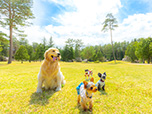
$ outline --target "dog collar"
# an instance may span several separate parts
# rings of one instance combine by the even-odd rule
[[[92,97],[93,96],[88,96],[88,92],[86,90],[86,97],[91,99]]]
[[[105,82],[101,79],[100,80],[101,82]]]

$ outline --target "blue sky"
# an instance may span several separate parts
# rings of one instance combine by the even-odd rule
[[[50,18],[52,17],[56,17],[56,16],[64,14],[64,12],[71,12],[76,10],[74,10],[75,8],[73,7],[67,8],[67,6],[62,6],[62,4],[58,4],[52,1],[44,0],[46,1],[40,0],[39,0],[35,2],[39,2],[43,8],[43,9],[41,10],[45,12],[43,18],[40,19],[41,23],[39,23],[40,26],[44,26],[52,24],[52,25],[56,26],[61,25],[52,19]],[[150,7],[149,9],[150,5],[147,1],[141,0],[142,1],[138,0],[121,0],[121,4],[124,6],[119,9],[119,11],[120,19],[118,20],[123,21],[123,19],[127,18],[129,16],[127,15],[141,14],[150,13],[150,9],[151,11]]]
[[[145,1],[139,0],[121,0],[121,2],[123,6],[120,10],[119,15],[120,15],[122,20],[123,20],[123,19],[128,17],[128,15],[140,14],[144,14],[150,12],[149,4]]]
[[[151,7],[152,1],[150,0],[34,0],[33,11],[36,18],[33,21],[33,25],[25,29],[25,33],[29,36],[27,38],[30,43],[35,42],[41,42],[44,37],[48,40],[52,36],[56,46],[62,47],[66,44],[64,42],[69,38],[78,39],[82,39],[85,45],[97,45],[101,44],[102,45],[110,43],[110,37],[109,32],[105,33],[101,32],[102,27],[102,23],[104,20],[107,13],[112,13],[117,18],[119,27],[113,32],[113,41],[115,42],[122,41],[127,40],[125,41],[130,41],[134,38],[138,38],[142,37],[146,38],[150,36],[152,38],[152,33],[150,32],[152,29],[152,5]]]

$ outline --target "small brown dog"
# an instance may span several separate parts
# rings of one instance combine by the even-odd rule
[[[93,104],[92,97],[93,93],[97,91],[97,88],[94,83],[94,79],[93,76],[90,80],[90,82],[84,81],[82,81],[84,82],[80,84],[76,89],[77,89],[78,97],[78,104],[82,103],[81,104],[81,105],[84,111],[87,111],[87,105],[86,105],[89,101],[89,110],[92,111]],[[81,98],[81,103],[80,101]]]

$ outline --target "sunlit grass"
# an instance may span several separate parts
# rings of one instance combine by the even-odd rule
[[[47,113],[52,114],[57,113],[61,114],[62,113],[73,113],[75,114],[80,113],[84,113],[81,107],[77,106],[77,99],[76,86],[84,80],[84,69],[93,69],[93,74],[96,83],[99,79],[97,75],[98,72],[107,72],[106,88],[105,86],[106,92],[101,91],[96,92],[93,96],[94,103],[93,104],[93,113],[97,114],[102,113],[148,113],[152,112],[152,65],[140,65],[117,61],[117,64],[114,64],[114,62],[102,63],[70,63],[62,62],[60,63],[61,69],[64,75],[66,80],[66,84],[61,91],[57,92],[51,91],[45,91],[41,94],[35,93],[37,85],[37,75],[39,71],[41,63],[39,62],[34,62],[30,63],[26,62],[22,64],[19,62],[14,62],[8,66],[5,62],[0,62],[0,113]]]

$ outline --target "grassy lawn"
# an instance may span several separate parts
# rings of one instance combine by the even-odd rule
[[[95,84],[99,79],[96,73],[101,72],[101,73],[105,72],[107,73],[106,86],[105,85],[106,92],[100,91],[96,92],[93,96],[93,112],[91,112],[95,114],[104,113],[110,113],[110,114],[114,113],[118,114],[119,113],[152,113],[152,65],[143,65],[133,64],[121,62],[117,62],[117,64],[109,63],[111,62],[105,63],[68,63],[62,62],[60,63],[61,69],[66,80],[66,84],[60,92],[55,92],[51,90],[45,91],[41,94],[35,93],[37,85],[37,75],[39,71],[41,63],[39,62],[34,62],[30,63],[26,62],[22,64],[19,62],[14,62],[10,65],[6,65],[8,64],[0,61],[0,113],[47,113],[52,114],[59,113],[57,114],[65,113],[69,114],[86,113],[92,113],[90,112],[84,112],[80,106],[77,106],[77,98],[76,87],[85,79],[84,74],[84,69],[93,69],[93,75],[95,79]]]

